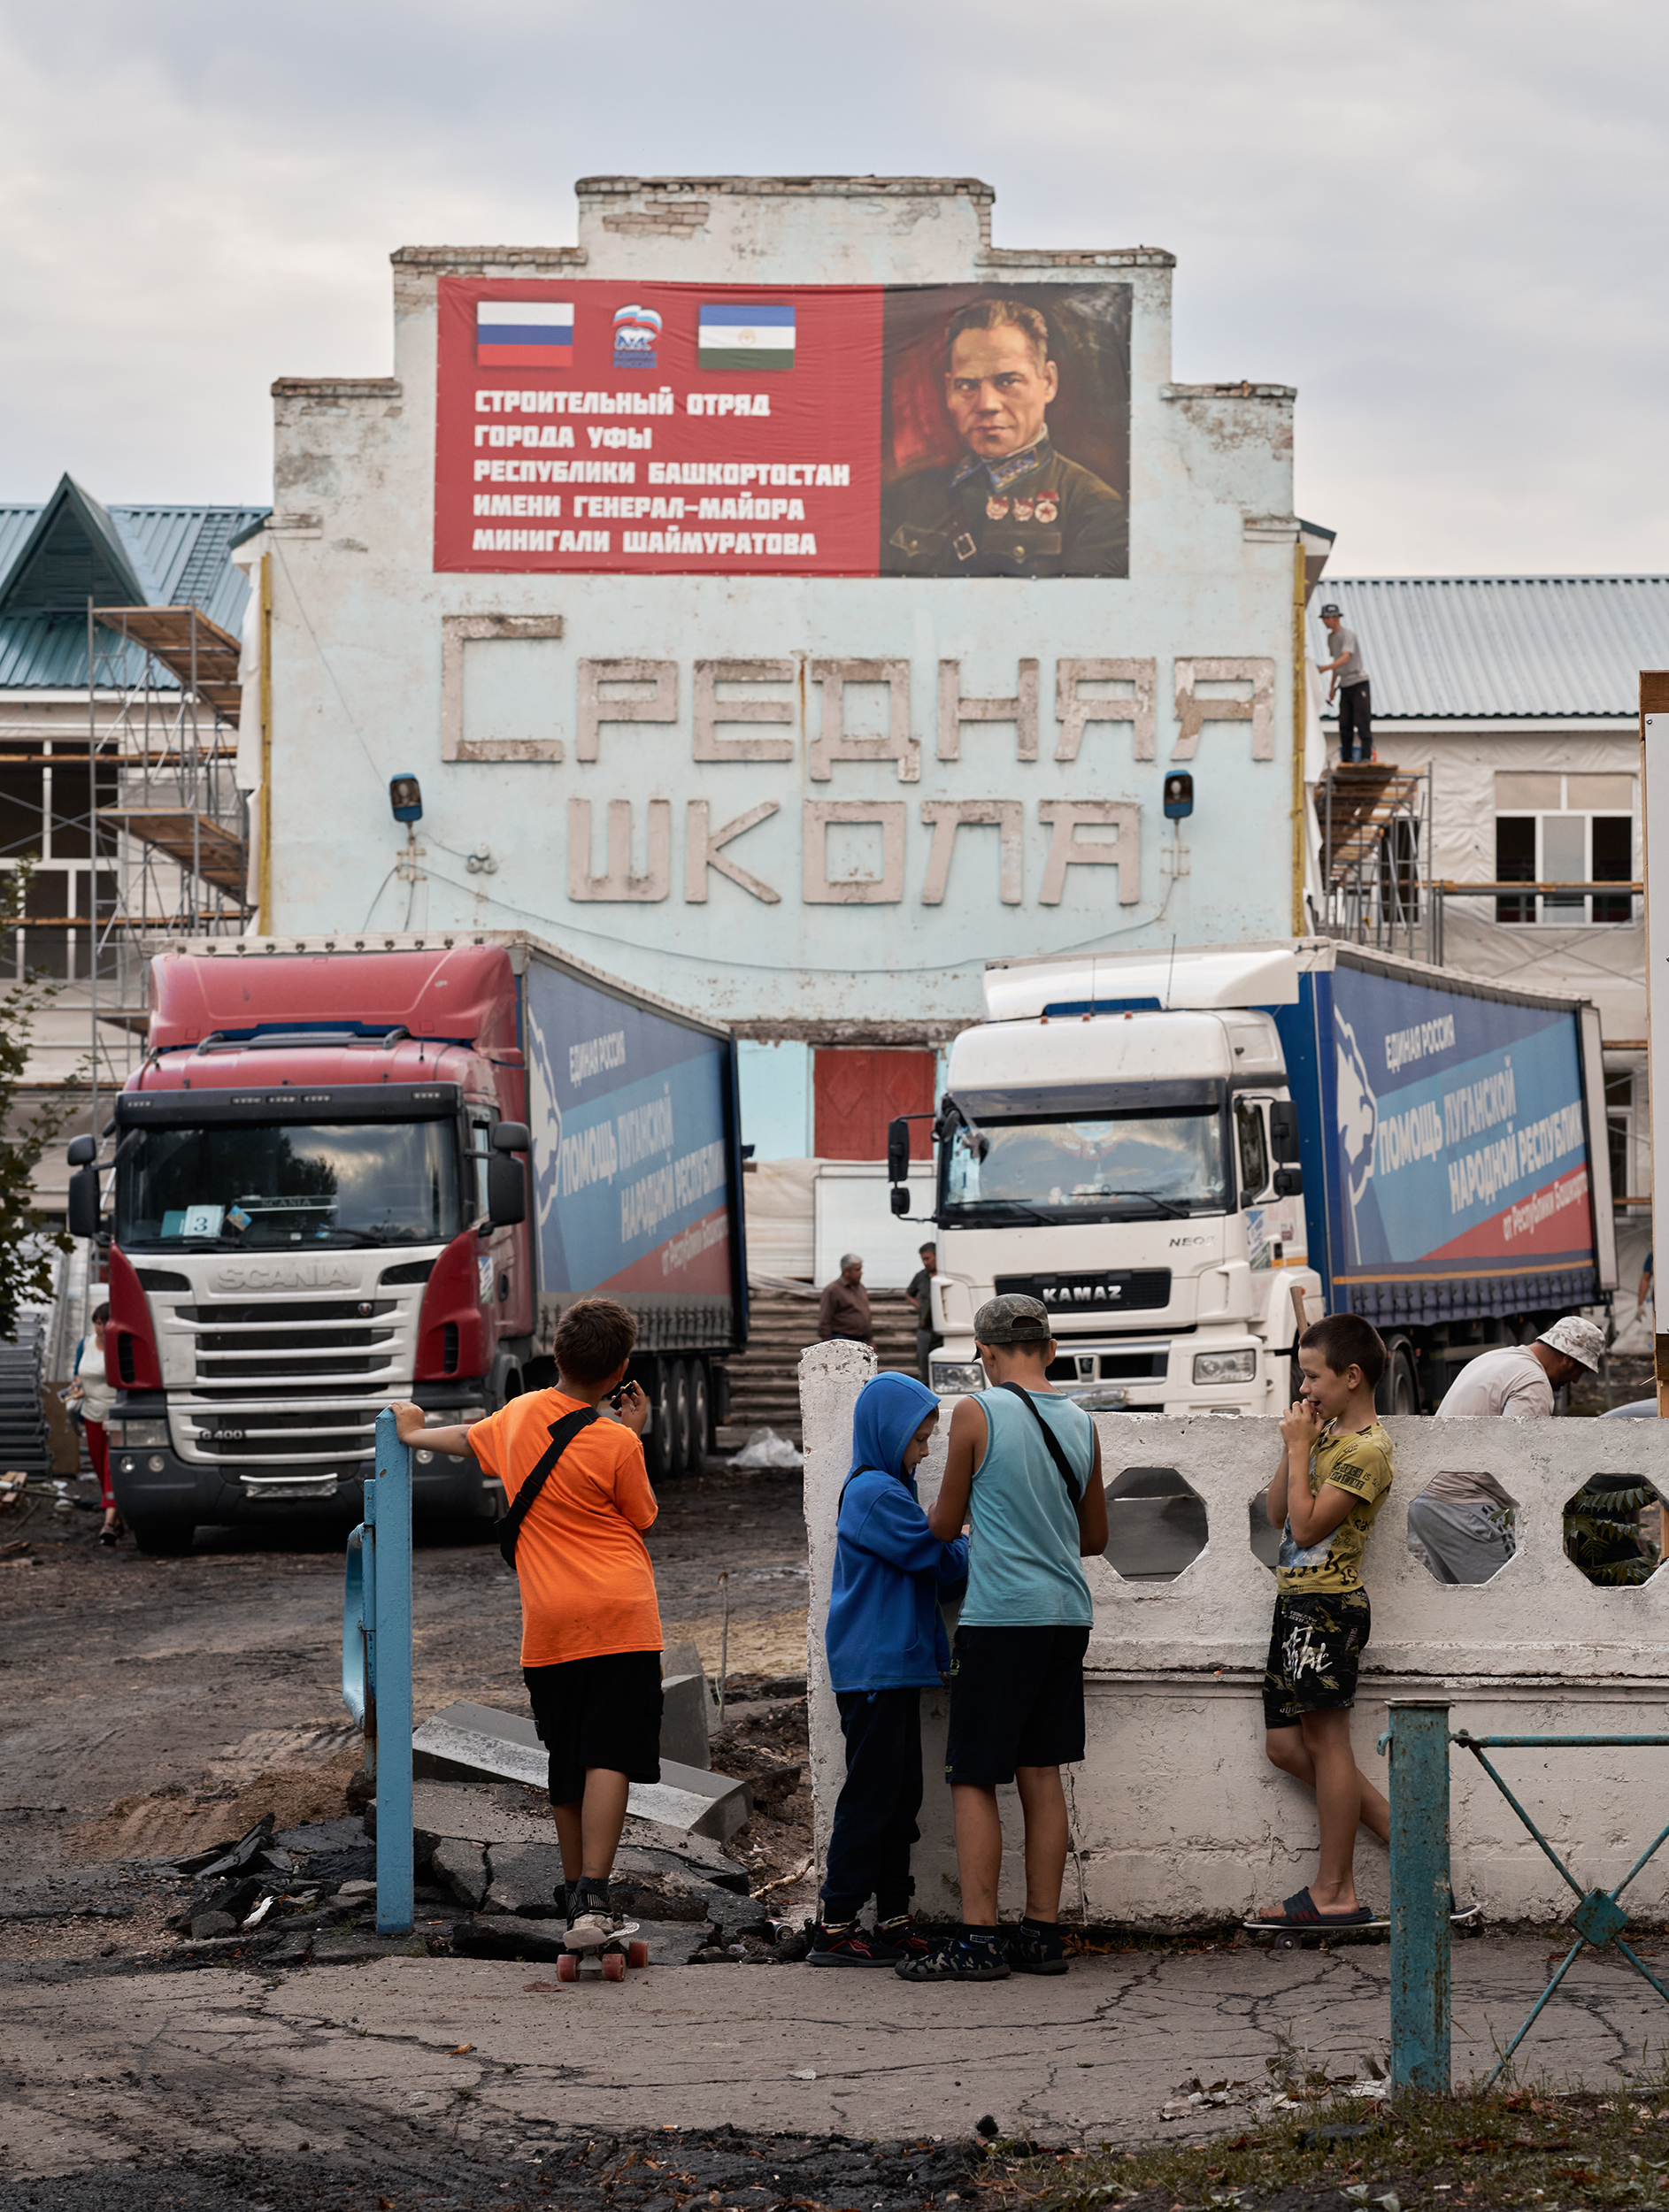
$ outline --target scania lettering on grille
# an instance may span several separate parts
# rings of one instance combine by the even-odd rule
[[[319,1261],[281,1265],[244,1263],[218,1268],[211,1273],[211,1286],[217,1291],[280,1291],[357,1288],[358,1272],[342,1261]]]

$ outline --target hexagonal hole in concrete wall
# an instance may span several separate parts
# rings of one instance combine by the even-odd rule
[[[1122,1579],[1138,1582],[1166,1582],[1177,1578],[1208,1546],[1208,1521],[1205,1502],[1175,1469],[1167,1467],[1127,1467],[1106,1488],[1110,1536],[1103,1557]]]
[[[1485,1585],[1500,1573],[1518,1552],[1518,1503],[1493,1475],[1474,1472],[1444,1472],[1434,1476],[1410,1502],[1407,1519],[1409,1552],[1441,1585]]]
[[[1278,1565],[1282,1531],[1270,1525],[1267,1516],[1267,1485],[1251,1499],[1250,1505],[1250,1548],[1254,1556],[1273,1573]]]
[[[1665,1502],[1654,1486],[1629,1474],[1596,1474],[1565,1503],[1563,1519],[1565,1554],[1590,1583],[1602,1586],[1626,1587],[1642,1585],[1655,1573],[1662,1559]]]

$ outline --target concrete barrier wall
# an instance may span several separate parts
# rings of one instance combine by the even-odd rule
[[[1205,1504],[1207,1547],[1173,1582],[1127,1582],[1101,1558],[1086,1563],[1096,1609],[1087,1667],[1087,1759],[1068,1773],[1076,1843],[1063,1902],[1068,1916],[1173,1927],[1219,1920],[1301,1886],[1315,1870],[1313,1799],[1265,1761],[1260,1694],[1275,1583],[1250,1548],[1250,1503],[1272,1473],[1281,1448],[1275,1422],[1201,1418],[1176,1421],[1110,1414],[1097,1418],[1108,1483],[1129,1467],[1174,1467]],[[1365,1555],[1374,1628],[1361,1674],[1354,1730],[1358,1763],[1383,1786],[1387,1767],[1375,1748],[1390,1696],[1439,1694],[1454,1699],[1453,1724],[1476,1732],[1669,1732],[1669,1571],[1635,1589],[1593,1586],[1563,1553],[1564,1503],[1594,1473],[1636,1475],[1669,1497],[1669,1424],[1562,1420],[1526,1423],[1391,1419],[1397,1475]],[[1614,1883],[1669,1818],[1669,1750],[1511,1750],[1491,1755],[1583,1886]],[[852,1403],[874,1363],[864,1347],[829,1344],[807,1350],[801,1365],[811,1591],[808,1658],[819,1860],[844,1767],[842,1738],[823,1651],[838,1496],[850,1466]],[[1453,1862],[1457,1893],[1478,1897],[1496,1917],[1563,1917],[1575,1900],[1475,1761],[1453,1756]],[[1434,1474],[1448,1471],[1492,1473],[1518,1504],[1518,1554],[1488,1586],[1442,1586],[1407,1550],[1407,1506]],[[927,1788],[915,1865],[919,1909],[954,1914],[958,1901],[949,1792],[941,1779],[946,1698],[923,1694]],[[1625,1895],[1638,1916],[1669,1916],[1669,1846]],[[1021,1903],[1018,1801],[1004,1790],[1004,1911]],[[1388,1895],[1384,1848],[1364,1834],[1358,1851],[1358,1881],[1371,1903]],[[924,1502],[937,1494],[948,1419],[920,1475]]]

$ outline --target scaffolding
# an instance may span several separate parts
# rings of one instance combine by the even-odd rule
[[[1441,902],[1434,895],[1431,875],[1431,775],[1379,762],[1333,764],[1315,788],[1321,907],[1317,921],[1320,934],[1442,964]]]
[[[239,933],[247,925],[248,808],[235,775],[241,700],[238,641],[192,605],[96,607],[87,610],[92,944],[87,969],[95,1130],[100,1087],[119,1088],[139,1056],[148,1021],[147,968],[151,956],[177,937]]]

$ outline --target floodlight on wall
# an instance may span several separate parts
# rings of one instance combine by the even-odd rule
[[[414,774],[396,774],[389,780],[389,796],[392,813],[396,822],[411,825],[422,819],[423,809],[419,780]]]
[[[1165,775],[1163,785],[1163,810],[1165,819],[1181,820],[1191,815],[1194,803],[1194,786],[1191,773],[1185,772],[1173,772]]]

